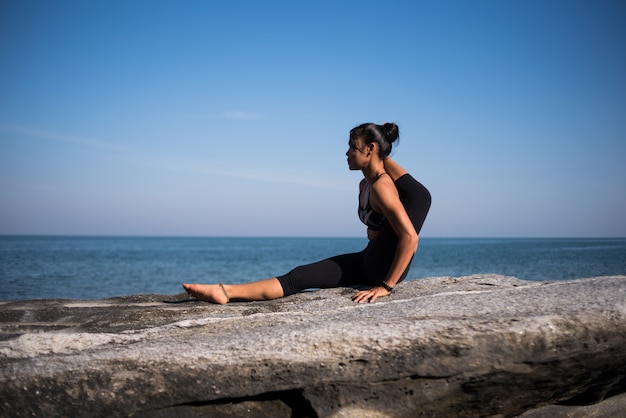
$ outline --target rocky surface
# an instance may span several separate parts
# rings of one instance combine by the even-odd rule
[[[591,410],[600,415],[626,409],[626,276],[551,282],[529,282],[493,274],[458,278],[446,277],[415,280],[400,284],[393,295],[371,304],[354,304],[350,298],[354,289],[333,289],[304,293],[272,302],[237,302],[221,306],[190,300],[184,295],[142,295],[94,301],[56,300],[0,302],[0,416],[164,416],[381,417],[456,416],[460,417],[571,416]]]

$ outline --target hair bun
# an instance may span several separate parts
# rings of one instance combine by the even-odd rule
[[[394,123],[389,123],[385,122],[381,127],[384,134],[388,142],[391,143],[395,142],[399,137],[399,130],[398,126]]]

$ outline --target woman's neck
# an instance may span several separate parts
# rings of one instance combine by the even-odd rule
[[[384,165],[382,161],[373,161],[367,166],[362,169],[363,174],[368,183],[372,184],[378,177],[385,173]]]

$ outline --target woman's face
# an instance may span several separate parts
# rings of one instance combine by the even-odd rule
[[[351,139],[349,142],[349,148],[346,153],[348,165],[350,170],[359,170],[363,168],[369,160],[367,149],[367,147],[360,138],[355,139]]]

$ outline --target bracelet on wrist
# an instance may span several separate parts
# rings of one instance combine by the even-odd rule
[[[381,285],[386,291],[391,292],[392,292],[394,288],[390,286],[384,281],[382,281]]]

